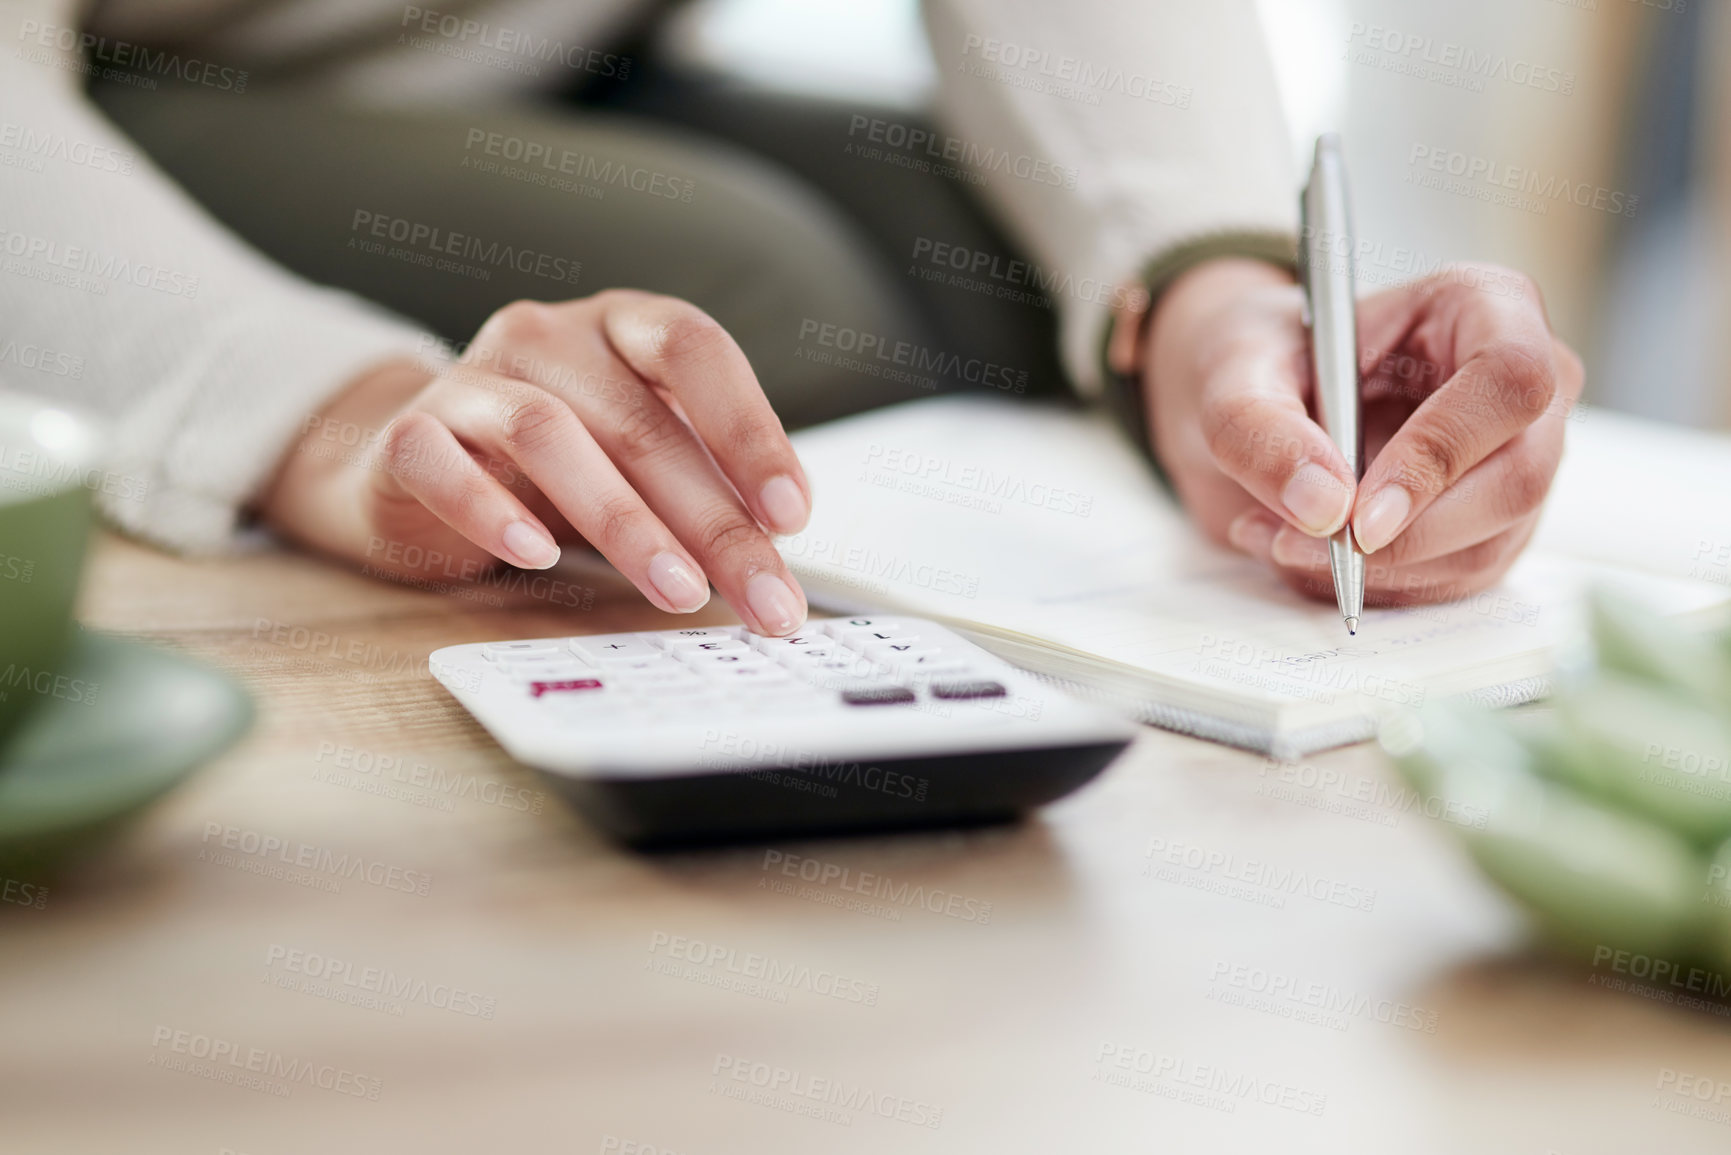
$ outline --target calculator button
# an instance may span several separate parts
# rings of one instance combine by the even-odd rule
[[[637,702],[642,708],[662,716],[681,718],[688,721],[702,722],[702,713],[719,711],[725,708],[725,698],[711,686],[706,685],[642,695]]]
[[[970,680],[980,675],[976,670],[963,670],[954,673],[937,675],[937,677],[926,673],[916,673],[898,672],[898,678],[917,692],[930,695],[933,684],[941,682]]]
[[[628,675],[635,671],[644,671],[678,669],[684,668],[670,657],[657,653],[652,655],[609,661],[606,668],[616,675],[623,673]]]
[[[609,665],[607,672],[621,681],[639,682],[644,681],[693,681],[699,674],[683,661],[671,661],[664,658],[660,661],[634,661],[620,665]]]
[[[501,672],[519,681],[547,681],[591,677],[597,672],[589,663],[569,659],[569,655],[565,655],[565,660],[532,663],[512,662],[501,666]]]
[[[807,684],[822,690],[845,693],[854,691],[882,688],[884,684],[881,680],[859,676],[849,671],[823,671],[810,673],[805,680]]]
[[[897,664],[918,656],[937,656],[941,651],[934,646],[913,640],[874,641],[864,647],[864,653],[869,658],[889,664]]]
[[[750,654],[751,650],[745,643],[729,638],[715,640],[706,640],[669,649],[669,654],[685,661],[700,661],[709,657],[731,654]]]
[[[685,629],[651,636],[655,644],[667,650],[672,651],[707,643],[728,642],[743,645],[739,640],[740,627],[712,627]]]
[[[894,640],[911,641],[916,640],[920,635],[914,627],[898,623],[888,623],[847,630],[839,637],[843,644],[859,648],[878,642]]]
[[[901,704],[916,702],[916,695],[911,691],[901,686],[872,686],[843,691],[841,697],[846,704],[855,706]]]
[[[504,652],[491,656],[490,660],[494,661],[503,666],[528,665],[547,663],[572,662],[586,662],[587,660],[562,645],[550,645],[533,650]]]
[[[969,680],[967,681],[941,681],[933,682],[930,689],[932,696],[941,699],[961,700],[1005,697],[1007,690],[1001,683],[990,680]]]
[[[543,681],[532,681],[529,685],[530,696],[538,699],[547,694],[579,693],[602,690],[605,686],[598,678],[579,678]]]
[[[796,713],[811,701],[803,696],[796,698],[790,696],[755,691],[748,694],[742,694],[729,700],[725,708],[730,716],[781,715]]]
[[[507,658],[537,655],[556,655],[561,649],[557,642],[532,640],[493,643],[482,646],[481,651],[484,658],[494,661],[499,661]]]
[[[783,637],[767,637],[754,634],[750,640],[751,645],[760,652],[772,656],[788,651],[803,652],[821,652],[833,649],[836,644],[834,639],[821,632],[809,631]]]
[[[791,674],[780,667],[761,659],[758,665],[746,664],[722,665],[717,662],[718,672],[723,675],[724,684],[746,688],[794,685],[798,684]]]
[[[775,657],[784,667],[796,671],[815,669],[824,663],[835,660],[838,654],[847,653],[837,647],[827,649],[788,649],[773,652]]]
[[[742,648],[739,652],[717,653],[685,653],[681,656],[686,663],[704,672],[710,672],[721,669],[747,668],[772,666],[771,660],[760,654]]]
[[[809,678],[820,678],[830,683],[839,678],[865,682],[884,671],[880,665],[852,652],[837,650],[835,654],[820,661],[800,664],[797,669]]]
[[[571,639],[571,647],[577,654],[606,663],[649,657],[659,657],[662,651],[641,639],[629,636],[577,638]]]
[[[684,680],[658,681],[632,685],[631,689],[645,699],[674,698],[686,698],[702,694],[714,694],[716,687],[704,679],[692,678]]]
[[[888,627],[896,624],[893,619],[878,617],[830,618],[821,623],[824,631],[839,640],[845,635],[857,630]]]
[[[700,684],[703,680],[693,670],[682,664],[664,660],[653,664],[645,664],[619,668],[612,673],[617,680],[628,685],[656,685],[672,683],[689,683]]]
[[[808,681],[792,678],[782,674],[773,667],[766,667],[758,670],[736,672],[720,679],[718,684],[744,700],[753,695],[768,697],[828,697]]]
[[[799,662],[799,668],[814,669],[845,669],[858,668],[865,672],[875,665],[858,651],[839,646],[816,656],[815,660],[801,661],[798,655],[793,660]]]
[[[834,695],[808,682],[794,681],[787,683],[774,684],[759,691],[766,699],[798,705],[828,705],[834,702]]]
[[[906,654],[891,664],[896,670],[908,675],[926,677],[963,674],[972,669],[967,659],[942,651],[933,650]]]

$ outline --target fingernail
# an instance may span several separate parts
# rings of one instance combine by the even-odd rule
[[[1228,528],[1227,537],[1230,544],[1236,549],[1260,560],[1265,560],[1269,557],[1276,530],[1267,517],[1257,510],[1252,510],[1240,515]]]
[[[1272,556],[1277,563],[1287,567],[1309,569],[1326,568],[1329,564],[1328,550],[1324,539],[1308,536],[1289,527],[1285,527],[1273,537]]]
[[[670,551],[662,551],[652,559],[648,567],[648,575],[651,583],[660,595],[678,612],[689,613],[702,608],[709,599],[709,588],[680,556]]]
[[[502,544],[521,567],[531,569],[546,569],[555,564],[561,556],[560,548],[544,530],[528,522],[517,520],[507,525],[502,535]]]
[[[789,633],[804,620],[805,612],[802,601],[782,578],[773,573],[763,572],[752,577],[746,586],[746,603],[752,614],[767,633],[778,635]]]
[[[1351,494],[1347,486],[1327,470],[1314,462],[1307,462],[1294,473],[1282,492],[1282,502],[1288,511],[1306,531],[1318,536],[1327,536],[1338,530],[1345,520],[1349,510]]]
[[[1411,512],[1412,498],[1405,489],[1397,485],[1390,485],[1376,493],[1355,519],[1355,536],[1358,547],[1363,553],[1371,553],[1387,545],[1397,534]]]
[[[768,528],[777,533],[786,534],[796,533],[804,527],[809,517],[810,509],[804,493],[791,477],[779,474],[764,484],[760,492],[760,505],[768,521]]]

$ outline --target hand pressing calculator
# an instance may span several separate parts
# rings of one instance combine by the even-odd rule
[[[537,769],[605,831],[632,845],[734,840],[776,834],[952,824],[1011,818],[1078,788],[1112,762],[1135,734],[1133,723],[1062,694],[931,621],[875,616],[815,620],[788,638],[761,637],[736,626],[458,645],[435,651],[430,670],[512,756]]]

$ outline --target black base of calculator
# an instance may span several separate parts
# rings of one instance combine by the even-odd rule
[[[1113,761],[1129,743],[1116,741],[1095,744],[914,758],[854,764],[858,773],[842,774],[776,768],[648,778],[597,778],[545,773],[545,779],[609,836],[639,848],[747,841],[774,836],[862,832],[1012,820],[1085,784]]]

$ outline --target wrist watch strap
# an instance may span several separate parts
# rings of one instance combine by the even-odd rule
[[[1099,353],[1105,385],[1102,398],[1108,411],[1148,459],[1162,484],[1171,489],[1170,481],[1152,446],[1139,366],[1152,317],[1164,290],[1183,273],[1206,261],[1229,257],[1257,258],[1296,274],[1296,242],[1291,234],[1277,232],[1227,231],[1204,235],[1166,249],[1145,265],[1139,282],[1146,288],[1142,313],[1118,313],[1103,331]],[[1130,373],[1115,372],[1106,354],[1115,327],[1124,324],[1137,325],[1135,366]]]

